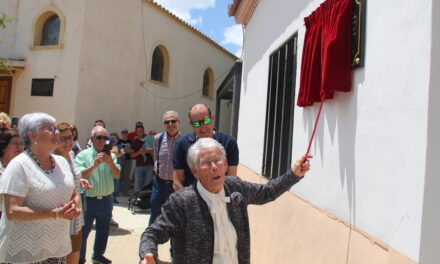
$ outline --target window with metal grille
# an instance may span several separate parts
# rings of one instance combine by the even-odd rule
[[[297,60],[297,34],[291,38],[277,50],[271,54],[269,64],[269,72],[267,98],[265,132],[262,174],[269,178],[275,178],[286,171],[291,167],[293,126],[294,117],[295,95],[295,87]]]
[[[32,85],[31,92],[31,96],[53,96],[54,79],[32,79]]]

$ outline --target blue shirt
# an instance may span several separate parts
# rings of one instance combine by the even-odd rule
[[[187,163],[187,153],[189,148],[196,140],[196,136],[194,132],[187,134],[180,137],[176,144],[174,151],[173,158],[173,166],[175,170],[179,170],[183,169],[185,178],[184,181],[184,186],[188,186],[192,184],[195,180],[195,179]],[[220,143],[225,149],[228,163],[228,166],[237,166],[239,162],[239,152],[237,144],[235,138],[226,134],[219,132],[215,132],[214,139]]]

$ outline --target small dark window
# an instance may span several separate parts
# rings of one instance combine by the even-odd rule
[[[31,96],[53,96],[53,93],[54,79],[32,79],[32,85],[31,92]]]
[[[60,20],[58,16],[54,15],[49,18],[44,24],[42,33],[41,44],[42,46],[51,45],[57,45],[59,44],[60,24]]]
[[[153,53],[152,63],[151,76],[151,80],[162,82],[163,82],[164,68],[165,65],[164,60],[164,56],[162,52],[159,47],[156,47]]]
[[[207,96],[207,98],[210,94],[209,92],[210,84],[210,76],[208,70],[206,70],[204,74],[203,81],[203,96]]]

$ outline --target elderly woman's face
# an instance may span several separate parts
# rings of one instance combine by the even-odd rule
[[[199,168],[193,168],[192,171],[196,178],[200,181],[204,188],[213,193],[218,193],[222,188],[224,184],[225,180],[225,174],[227,170],[227,158],[223,157],[218,149],[214,147],[215,148],[208,148],[204,149],[199,153],[198,160]]]
[[[18,136],[14,136],[6,147],[4,151],[3,159],[7,161],[8,162],[13,158],[18,155],[24,151],[24,142],[22,138]]]
[[[35,143],[36,143],[42,147],[44,147],[52,150],[55,149],[59,141],[59,132],[55,124],[53,123],[45,123],[41,124],[36,135],[34,139]]]
[[[73,147],[73,145],[74,139],[73,141],[74,136],[71,129],[67,129],[60,133],[59,138],[59,145],[57,146],[57,150],[63,153],[67,153],[71,151]]]

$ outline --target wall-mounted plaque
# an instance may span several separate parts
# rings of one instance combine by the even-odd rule
[[[365,34],[365,20],[366,4],[366,0],[353,0],[352,11],[352,21],[351,54],[351,62],[352,68],[364,67],[364,56]]]
[[[53,96],[54,79],[32,79],[31,96]]]

